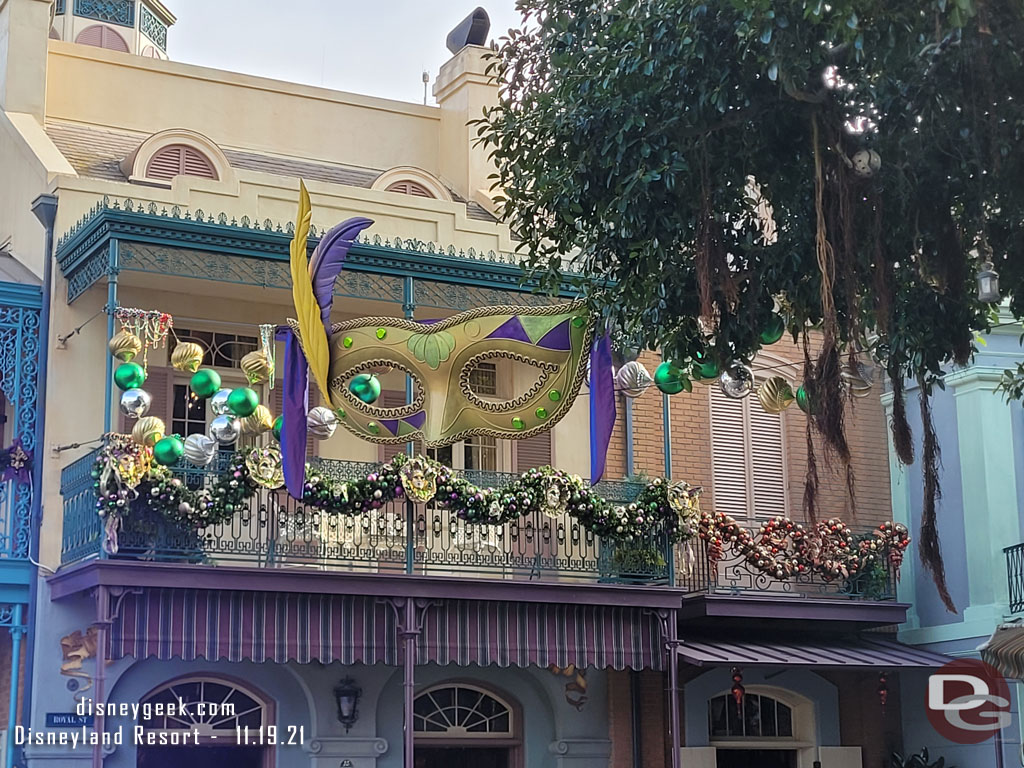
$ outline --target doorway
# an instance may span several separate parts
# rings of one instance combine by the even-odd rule
[[[510,756],[508,748],[492,747],[416,747],[415,754],[415,768],[510,768]]]
[[[755,749],[751,750],[733,749],[724,749],[718,748],[716,752],[716,768],[797,768],[797,752],[793,750],[775,750]]]
[[[263,747],[234,746],[228,747],[218,747],[196,746],[184,747],[164,746],[158,747],[142,746],[138,749],[137,768],[180,768],[184,766],[191,768],[262,768],[265,764]]]

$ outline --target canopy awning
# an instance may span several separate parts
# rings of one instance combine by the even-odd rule
[[[1008,624],[998,627],[988,641],[978,648],[984,661],[1001,673],[1007,679],[1024,679],[1024,625],[1018,624]]]
[[[398,615],[386,599],[367,596],[176,589],[150,589],[127,595],[111,628],[109,657],[113,660],[125,657],[216,661],[330,662],[398,665],[401,661]],[[664,669],[660,623],[655,613],[640,607],[462,600],[435,600],[426,608],[417,642],[417,664],[517,666]]]
[[[677,653],[681,660],[696,666],[803,666],[821,668],[860,668],[867,667],[896,668],[901,667],[938,668],[952,660],[948,657],[877,636],[862,634],[837,638],[769,638],[755,642],[736,641],[731,639],[684,636]]]

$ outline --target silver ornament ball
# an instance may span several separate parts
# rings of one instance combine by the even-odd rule
[[[857,152],[852,156],[851,161],[853,170],[856,175],[865,178],[873,176],[881,167],[881,157],[875,150],[863,149]]]
[[[232,390],[227,388],[222,388],[215,393],[210,399],[210,407],[214,415],[218,416],[222,415],[226,415],[231,413],[228,403],[228,399]]]
[[[719,384],[723,394],[732,399],[742,399],[748,396],[754,390],[754,375],[749,367],[741,363],[733,363],[719,376]]]
[[[321,440],[329,439],[334,433],[337,427],[338,419],[336,414],[330,409],[324,406],[318,406],[311,409],[307,417],[307,426],[310,433],[315,438]]]
[[[240,434],[240,426],[237,418],[229,415],[217,415],[210,424],[209,431],[209,435],[220,444],[224,445],[236,442]]]
[[[185,438],[184,443],[184,458],[189,462],[197,466],[206,466],[210,464],[216,455],[217,449],[217,442],[209,436],[202,434],[192,434]]]
[[[120,409],[123,414],[130,418],[137,419],[145,415],[150,410],[152,399],[149,393],[141,389],[128,389],[122,393],[120,401]]]
[[[636,398],[640,396],[652,385],[654,380],[648,371],[640,362],[634,360],[624,364],[615,374],[615,389],[622,392],[626,396],[630,398]]]

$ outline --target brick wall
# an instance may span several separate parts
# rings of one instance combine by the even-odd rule
[[[842,467],[829,467],[819,437],[814,438],[819,478],[819,517],[839,516],[852,525],[868,527],[891,518],[889,475],[885,419],[879,397],[881,388],[877,386],[868,397],[857,399],[847,408],[846,429],[856,484],[856,508],[850,511]],[[714,512],[710,419],[710,387],[718,384],[695,385],[692,393],[683,392],[668,398],[671,425],[673,478],[704,487],[701,507]],[[653,386],[633,401],[634,474],[664,475],[663,395]],[[783,415],[784,442],[787,459],[787,490],[790,515],[796,519],[803,519],[803,495],[807,464],[806,417],[794,404]],[[764,375],[773,375],[777,366],[791,364],[776,371],[797,384],[801,378],[803,354],[801,348],[784,339],[768,349],[771,356],[762,356],[753,367]],[[626,442],[623,417],[625,397],[619,395],[619,413],[609,450],[606,478],[626,476]],[[652,374],[660,362],[660,356],[646,351],[639,359]]]
[[[882,707],[877,691],[879,684],[878,673],[884,670],[874,670],[819,672],[821,676],[833,683],[840,690],[839,703],[841,745],[862,747],[863,768],[889,768],[891,752],[900,750],[902,746],[900,687],[898,675],[894,673],[888,675],[888,696],[886,706]]]
[[[634,676],[628,671],[610,671],[608,680],[609,710],[609,737],[613,743],[609,768],[633,768],[632,702],[631,687],[633,681],[637,681],[639,694],[641,759],[644,768],[666,768],[670,763],[670,741],[668,737],[666,707],[666,673],[645,670]]]

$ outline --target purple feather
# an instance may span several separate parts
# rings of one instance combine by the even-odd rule
[[[335,282],[342,269],[349,249],[360,232],[373,224],[372,220],[360,217],[353,217],[335,226],[325,234],[316,248],[311,258],[309,270],[314,296],[321,310],[321,317],[325,329],[329,329]]]

